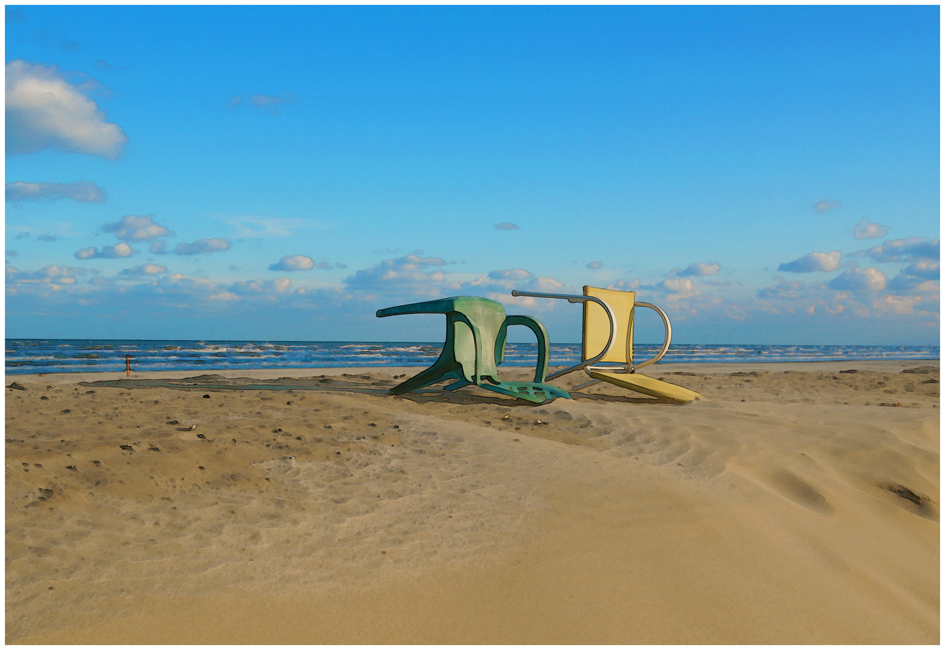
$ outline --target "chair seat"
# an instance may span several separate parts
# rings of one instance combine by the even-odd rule
[[[570,395],[567,391],[544,383],[530,382],[513,382],[501,381],[496,384],[484,382],[479,387],[539,404],[547,402],[560,397],[570,399]]]
[[[587,374],[593,378],[617,385],[643,394],[683,403],[689,403],[696,399],[705,399],[702,395],[694,391],[660,380],[634,373],[623,373],[591,371]]]

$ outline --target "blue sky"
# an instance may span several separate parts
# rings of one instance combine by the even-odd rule
[[[683,343],[927,344],[939,341],[940,132],[939,7],[372,7],[6,6],[6,335],[10,337],[441,341],[442,319],[426,316],[375,319],[377,308],[453,295],[484,295],[543,320],[554,342],[580,340],[580,308],[566,303],[512,299],[511,289],[579,293],[585,284],[631,290],[666,309],[674,321],[674,340]],[[638,337],[657,341],[657,320],[643,313]]]

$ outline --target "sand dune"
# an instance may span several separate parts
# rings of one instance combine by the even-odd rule
[[[939,642],[939,366],[938,361],[728,365],[665,365],[648,373],[699,391],[708,399],[679,407],[600,384],[539,407],[476,389],[390,397],[383,392],[411,369],[293,371],[298,385],[292,391],[80,385],[120,375],[34,375],[13,377],[25,390],[6,388],[6,640],[10,643],[933,643]],[[218,374],[264,382],[287,373],[255,371]],[[148,373],[131,377],[138,382],[192,377],[195,373]],[[509,379],[527,379],[525,371],[512,370]]]

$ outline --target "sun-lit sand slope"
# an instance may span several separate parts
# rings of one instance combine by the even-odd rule
[[[680,407],[600,384],[539,407],[473,388],[393,397],[382,394],[409,369],[220,373],[239,378],[310,377],[316,391],[125,389],[77,384],[123,375],[13,376],[26,390],[6,389],[6,641],[26,643],[935,643],[939,642],[939,362],[850,362],[729,366],[665,365],[648,373],[701,392],[708,399]],[[188,377],[198,373],[150,373],[147,377]],[[505,375],[526,380],[526,370],[512,370]],[[575,372],[563,387],[585,381]]]

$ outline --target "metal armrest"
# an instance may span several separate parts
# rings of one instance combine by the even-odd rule
[[[671,324],[668,315],[662,309],[650,303],[642,302],[636,302],[635,305],[652,309],[658,313],[664,322],[665,332],[665,338],[662,347],[656,356],[639,364],[635,364],[631,366],[631,372],[643,367],[654,364],[660,360],[666,353],[670,346],[672,334]]]
[[[565,299],[572,303],[584,303],[588,301],[595,302],[603,308],[608,317],[610,326],[610,334],[604,350],[595,357],[549,375],[546,379],[550,380],[555,378],[583,368],[597,362],[609,353],[614,343],[614,335],[616,328],[616,317],[610,306],[603,301],[595,297],[579,295],[555,294],[532,292],[525,292],[513,290],[510,295],[517,297],[531,297],[557,299]]]

